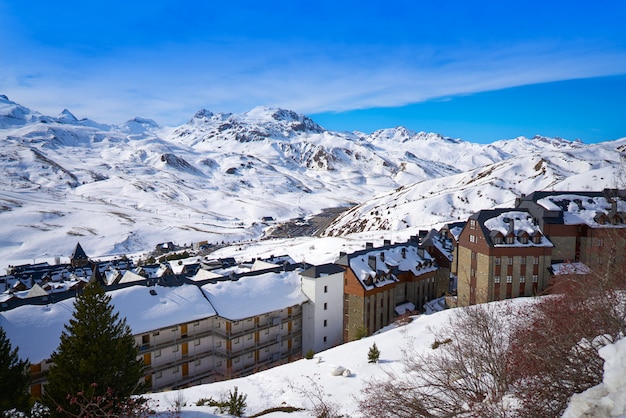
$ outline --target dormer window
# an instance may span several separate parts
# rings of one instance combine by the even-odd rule
[[[535,244],[540,244],[542,240],[542,235],[541,233],[537,231],[533,236],[532,238],[532,242]]]
[[[513,244],[514,242],[515,237],[513,235],[510,235],[506,236],[505,240],[506,244]]]

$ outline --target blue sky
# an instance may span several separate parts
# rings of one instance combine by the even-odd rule
[[[201,107],[216,112],[244,112],[258,105],[288,108],[308,115],[328,129],[365,131],[400,125],[477,142],[539,134],[593,142],[626,137],[626,1],[483,1],[479,2],[441,1],[249,1],[80,1],[0,0],[0,93],[21,104],[53,116],[66,107],[77,116],[115,124],[136,116],[151,117],[164,126],[185,123]]]

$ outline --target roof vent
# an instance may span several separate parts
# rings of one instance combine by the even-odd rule
[[[157,294],[156,290],[154,289],[150,289],[150,291],[149,291],[151,295],[156,296]]]

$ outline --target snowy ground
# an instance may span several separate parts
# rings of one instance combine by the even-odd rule
[[[176,403],[184,404],[180,410],[180,417],[187,418],[222,417],[227,415],[216,414],[214,408],[194,405],[200,398],[221,399],[237,386],[239,392],[247,395],[246,417],[274,407],[287,406],[309,409],[292,413],[274,412],[263,416],[269,418],[309,418],[314,416],[310,410],[312,406],[311,397],[321,397],[325,403],[337,405],[339,413],[346,417],[362,416],[359,411],[359,401],[364,385],[374,378],[383,378],[387,371],[402,371],[402,349],[411,344],[416,350],[425,354],[432,350],[431,345],[435,339],[433,331],[446,325],[456,310],[451,309],[428,315],[415,316],[412,322],[403,326],[391,326],[372,336],[316,354],[313,360],[304,359],[243,378],[197,386],[183,390],[163,392],[149,395],[150,399],[159,405],[157,409],[163,418],[176,410]],[[575,397],[565,416],[569,418],[580,417],[626,417],[626,338],[604,348],[600,352],[605,361],[605,377],[603,383]],[[367,357],[368,351],[374,341],[381,352],[378,364],[368,363]],[[499,305],[512,304],[522,307],[533,302],[531,297],[494,303]],[[350,377],[334,376],[330,373],[339,366],[348,369]],[[589,413],[596,415],[583,415]]]

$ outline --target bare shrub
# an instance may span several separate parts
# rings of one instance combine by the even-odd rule
[[[508,350],[509,321],[513,318],[511,305],[494,305],[490,304],[460,308],[445,327],[435,335],[437,341],[447,342],[437,345],[437,349],[425,354],[418,353],[411,343],[404,351],[403,359],[404,373],[389,372],[385,378],[373,380],[366,385],[360,404],[362,415],[367,416],[411,418],[424,417],[506,416],[508,407],[506,397],[509,387],[507,364],[505,356]]]
[[[526,312],[528,326],[517,329],[513,335],[509,360],[514,380],[513,392],[521,402],[520,416],[537,418],[560,416],[566,408],[570,397],[600,383],[602,379],[604,362],[598,353],[598,349],[623,337],[626,330],[626,308],[624,300],[625,281],[623,272],[611,263],[601,263],[586,274],[565,274],[558,276],[549,289],[553,295],[542,299],[533,310]]]
[[[316,418],[341,418],[344,416],[339,413],[339,406],[337,403],[333,402],[328,399],[330,395],[325,393],[323,388],[313,378],[306,376],[309,383],[306,388],[290,384],[290,388],[308,400],[312,406],[310,409]]]

